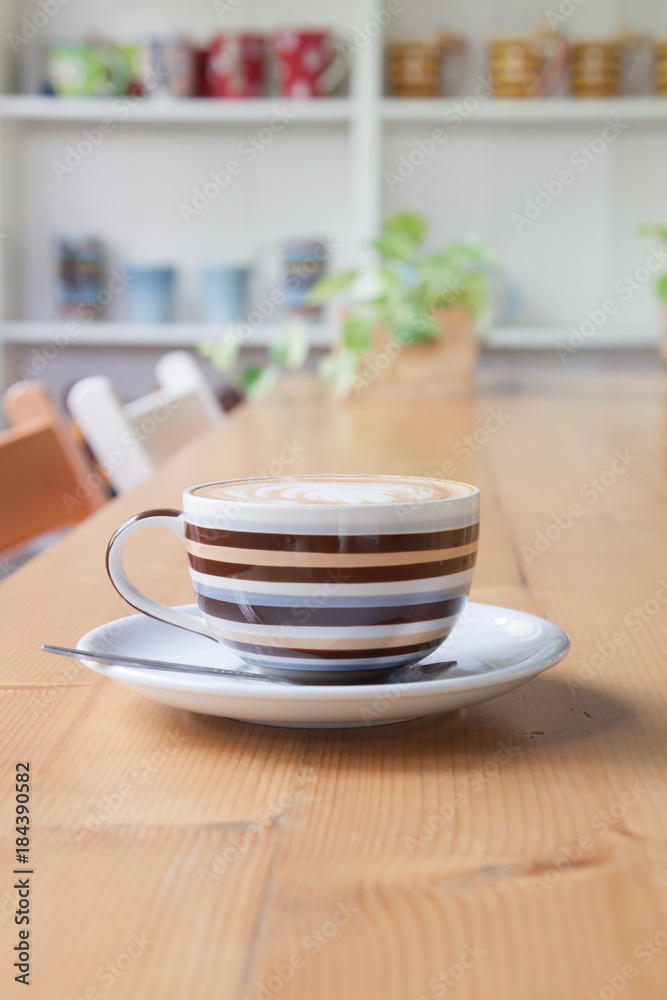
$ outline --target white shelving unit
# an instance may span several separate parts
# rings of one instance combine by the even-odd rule
[[[554,123],[604,123],[609,119],[619,118],[630,123],[667,123],[667,98],[651,96],[641,97],[637,96],[603,100],[595,99],[574,99],[567,97],[553,97],[529,100],[513,99],[489,99],[481,102],[471,111],[467,123],[547,124]],[[427,100],[423,99],[406,100],[386,97],[382,102],[382,118],[388,122],[447,122],[449,115],[458,113],[464,105],[464,98]]]
[[[202,39],[226,27],[249,25],[266,31],[281,23],[328,25],[353,44],[348,97],[291,102],[277,97],[248,101],[134,99],[66,99],[17,94],[18,62],[6,39],[29,11],[23,0],[3,0],[0,18],[0,346],[4,385],[14,380],[20,362],[58,339],[65,324],[53,318],[50,296],[50,237],[59,231],[86,230],[108,239],[116,261],[170,259],[184,274],[176,324],[144,328],[126,322],[115,303],[106,321],[83,327],[66,350],[78,375],[104,366],[114,353],[134,351],[137,358],[170,346],[196,344],[213,332],[196,321],[196,268],[211,259],[250,259],[254,245],[286,235],[329,234],[334,238],[337,266],[362,259],[385,211],[414,207],[429,216],[437,242],[473,231],[497,249],[511,277],[523,288],[519,316],[491,339],[498,346],[554,346],[607,297],[623,275],[641,266],[651,247],[634,236],[639,222],[667,220],[666,100],[651,96],[580,102],[563,96],[540,100],[465,100],[484,72],[484,47],[491,34],[504,30],[528,30],[545,14],[540,0],[519,0],[511,7],[485,0],[474,8],[457,2],[447,10],[447,27],[467,36],[471,43],[463,96],[431,100],[403,100],[384,97],[383,54],[385,37],[434,32],[443,26],[440,0],[410,0],[382,32],[376,30],[384,0],[288,0],[277,9],[269,0],[244,0],[222,25],[208,0],[148,0],[110,5],[103,0],[69,0],[33,44],[93,34],[127,38],[184,31]],[[186,227],[177,206],[237,150],[245,135],[256,133],[284,108],[291,124],[245,171],[237,186]],[[622,136],[557,200],[519,233],[511,220],[569,163],[576,149],[596,139],[609,119],[622,122]],[[660,321],[647,285],[590,342],[591,346],[652,343],[658,337]],[[659,24],[637,23],[636,16],[649,17],[650,4],[611,0],[603,9],[593,0],[570,17],[569,34],[612,33],[621,21],[658,33]],[[103,118],[114,123],[113,134],[65,180],[55,178],[51,164]],[[395,184],[397,164],[417,160],[435,127],[447,130],[447,142]],[[255,347],[272,341],[277,330],[270,321],[253,335]],[[313,342],[323,346],[334,336],[330,325],[311,328]],[[449,127],[463,106],[462,127]]]
[[[200,323],[143,324],[98,322],[74,323],[74,331],[67,333],[68,321],[62,320],[57,322],[8,321],[1,326],[5,345],[28,346],[36,347],[49,344],[66,344],[73,347],[122,347],[161,348],[194,347],[203,342],[215,339],[220,333],[219,326]],[[252,330],[243,343],[246,347],[263,347],[276,340],[280,332],[280,325],[266,322]],[[326,347],[333,341],[334,330],[325,323],[306,323],[309,342],[316,347]]]
[[[42,356],[52,357],[45,370],[63,391],[68,357],[74,377],[118,362],[118,351],[130,352],[149,380],[152,360],[165,348],[197,345],[221,332],[197,321],[197,266],[210,260],[251,260],[254,245],[289,235],[331,235],[337,264],[360,260],[381,219],[381,193],[378,186],[381,126],[377,105],[381,92],[381,43],[377,41],[351,58],[347,96],[300,102],[275,96],[254,100],[169,99],[159,98],[64,99],[11,92],[12,81],[6,73],[0,103],[0,220],[2,267],[2,299],[0,307],[0,348],[4,386],[25,370],[38,372]],[[127,259],[171,259],[184,275],[175,324],[148,326],[126,322],[120,302],[112,304],[107,321],[77,324],[74,335],[67,335],[67,321],[52,318],[49,242],[51,235],[72,229],[95,232],[110,241],[113,265]],[[71,38],[91,34],[90,16],[95,20],[95,34],[104,35],[106,18],[116,37],[168,33],[175,28],[202,40],[222,28],[211,3],[185,4],[180,0],[140,4],[146,22],[134,24],[128,10],[111,9],[101,0],[72,0],[43,32],[40,45],[71,31]],[[212,205],[199,227],[186,227],[175,211],[207,178],[208,172],[227,163],[247,135],[259,135],[279,111],[288,118],[289,126],[245,171],[234,192]],[[382,5],[375,0],[342,0],[332,12],[328,3],[291,0],[279,12],[260,0],[249,0],[243,15],[267,30],[282,23],[321,23],[347,37]],[[102,120],[113,123],[113,135],[79,167],[70,184],[57,182],[48,167]],[[0,44],[27,11],[20,0],[2,0],[8,4],[0,13]],[[247,347],[262,347],[274,341],[280,329],[269,319],[248,337]],[[315,347],[331,344],[335,333],[327,323],[309,324],[309,340]],[[128,177],[136,163],[136,178]]]
[[[0,120],[23,122],[74,122],[93,123],[102,119],[126,125],[143,124],[188,125],[238,123],[266,123],[277,111],[285,110],[295,123],[355,122],[359,116],[359,103],[351,98],[334,98],[301,101],[271,97],[247,100],[177,99],[71,98],[65,99],[36,95],[0,95]],[[667,98],[654,96],[602,100],[590,99],[552,98],[527,100],[491,99],[481,102],[470,114],[469,123],[504,123],[531,124],[603,122],[619,117],[630,123],[652,122],[667,123]],[[419,99],[384,98],[378,95],[377,103],[381,119],[388,122],[447,122],[447,116],[462,109],[465,98]]]
[[[221,100],[190,98],[179,99],[105,98],[60,98],[36,95],[5,95],[0,97],[0,119],[21,122],[49,122],[92,123],[105,119],[122,125],[143,124],[188,125],[238,123],[267,123],[277,111],[285,110],[293,122],[300,123],[350,122],[355,104],[348,98],[332,98],[315,101],[272,98],[261,98],[249,100]]]

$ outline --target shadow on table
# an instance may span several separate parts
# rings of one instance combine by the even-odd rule
[[[645,741],[647,736],[633,707],[598,688],[580,688],[574,693],[562,679],[538,677],[525,686],[500,698],[470,708],[400,723],[341,729],[302,729],[257,725],[183,712],[182,723],[199,739],[223,746],[228,742],[237,743],[241,732],[261,756],[263,751],[269,756],[278,747],[300,749],[309,763],[315,764],[319,755],[336,750],[351,754],[383,754],[383,764],[398,754],[403,768],[422,768],[428,756],[465,756],[467,764],[471,766],[497,753],[501,744],[548,753],[550,747],[558,746],[561,754],[564,745],[576,747],[595,739],[596,752],[614,744],[616,733],[621,733],[624,745],[635,730],[638,739]]]

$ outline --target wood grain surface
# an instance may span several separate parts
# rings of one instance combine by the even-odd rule
[[[201,1000],[421,1000],[446,996],[462,1000],[665,1000],[667,992],[667,453],[664,385],[657,370],[589,370],[572,361],[563,366],[486,372],[474,396],[351,400],[348,404],[270,403],[236,411],[226,425],[193,443],[136,493],[111,503],[1,585],[0,993],[3,997]],[[398,725],[339,731],[284,730],[198,716],[146,701],[81,667],[40,653],[41,642],[72,645],[92,626],[130,613],[108,583],[102,563],[109,534],[127,515],[152,506],[179,506],[181,489],[197,482],[266,472],[379,472],[445,476],[479,484],[483,492],[483,530],[473,598],[549,616],[570,632],[574,647],[565,662],[512,694],[473,709]],[[33,789],[31,987],[14,983],[15,911],[13,813],[15,763],[30,759]],[[182,548],[173,536],[151,528],[128,542],[128,568],[138,584],[164,603],[186,602],[191,596]]]

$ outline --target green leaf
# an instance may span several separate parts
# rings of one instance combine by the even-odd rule
[[[418,279],[421,284],[423,300],[433,309],[456,305],[461,305],[476,316],[482,311],[489,297],[490,277],[498,267],[492,254],[478,241],[468,240],[452,244],[420,261],[417,267]]]
[[[413,306],[405,309],[393,328],[394,335],[399,344],[417,343],[434,339],[440,335],[440,329],[434,317],[429,311],[422,308]]]
[[[492,251],[480,240],[474,237],[470,237],[452,243],[445,247],[440,253],[452,266],[456,263],[465,266],[478,268],[482,265],[491,265],[498,266],[498,256]]]
[[[352,352],[357,355],[362,355],[368,351],[372,343],[373,329],[373,324],[357,313],[354,313],[346,318],[343,329],[342,340],[345,349]]]
[[[642,224],[639,228],[639,234],[643,236],[657,236],[663,244],[667,245],[667,226],[656,224]]]
[[[409,261],[413,260],[425,237],[428,227],[427,223],[423,216],[417,213],[405,212],[400,212],[387,217],[384,221],[380,235],[373,245],[379,250],[383,257],[396,258],[403,261]]]
[[[202,355],[209,358],[211,362],[219,371],[227,373],[235,368],[239,354],[242,340],[237,326],[235,325],[226,328],[219,340],[206,342],[199,345],[198,350]]]
[[[306,301],[312,305],[321,305],[325,303],[347,288],[357,277],[358,271],[354,270],[348,270],[327,275],[315,283],[308,293]]]
[[[357,364],[357,357],[353,352],[342,350],[337,352],[326,355],[319,363],[318,370],[321,377],[332,386],[336,395],[342,397],[349,395],[353,385]]]
[[[404,264],[399,265],[398,271],[393,267],[389,266],[386,262],[381,264],[377,269],[377,273],[379,282],[383,288],[385,293],[396,293],[401,291],[406,284],[405,277],[406,268]]]
[[[415,244],[413,240],[401,233],[389,233],[378,238],[373,244],[383,257],[388,258],[395,258],[407,262],[413,260],[418,244]]]
[[[469,271],[456,268],[431,259],[427,259],[421,262],[418,268],[418,281],[423,300],[430,308],[434,308],[455,303],[462,292],[469,277]]]
[[[307,358],[309,351],[309,345],[306,325],[301,321],[297,320],[287,325],[283,331],[280,340],[270,347],[270,355],[276,363],[292,370],[296,370],[302,368]]]
[[[419,213],[413,212],[397,212],[385,218],[382,228],[382,236],[390,233],[401,234],[410,239],[414,244],[420,244],[423,240],[428,230],[428,224],[424,216]]]
[[[486,306],[489,299],[489,287],[488,282],[484,275],[480,274],[474,274],[469,277],[467,284],[458,299],[458,304],[468,311],[472,316],[476,318],[480,316]]]
[[[242,390],[250,400],[257,400],[268,394],[278,381],[279,371],[275,366],[270,365],[264,368],[260,366],[250,366],[245,369],[241,375],[240,380],[240,386]]]
[[[656,283],[656,288],[659,299],[663,302],[667,303],[667,274],[660,277]]]
[[[382,300],[395,286],[397,279],[395,273],[388,268],[376,265],[359,270],[350,288],[350,295],[353,300],[363,303],[372,303]]]

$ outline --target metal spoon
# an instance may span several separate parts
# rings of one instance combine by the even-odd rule
[[[122,655],[114,653],[106,653],[49,645],[44,645],[40,648],[45,652],[77,659],[89,659],[104,665],[113,666],[126,666],[192,674],[200,674],[232,677],[279,684],[298,685],[302,682],[280,678],[266,674],[252,673],[248,671],[160,661]],[[399,671],[388,679],[390,683],[414,683],[438,678],[447,670],[456,665],[456,661],[441,661],[430,664],[417,664]]]
[[[44,645],[40,648],[45,652],[78,659],[89,659],[108,666],[126,666],[153,669],[192,674],[202,674],[220,676],[229,676],[257,681],[266,681],[272,683],[293,685],[292,681],[263,674],[259,674],[241,670],[192,665],[152,660],[135,657],[125,656],[114,653],[105,653],[48,645]]]

